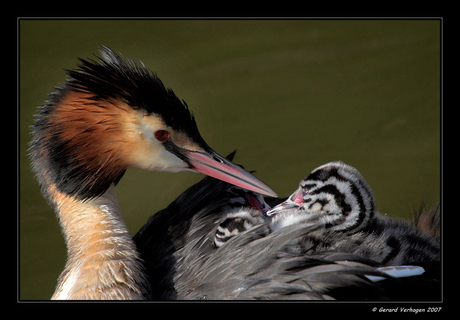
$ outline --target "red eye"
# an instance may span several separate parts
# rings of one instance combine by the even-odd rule
[[[159,141],[163,141],[167,140],[170,136],[170,133],[166,130],[157,130],[154,134],[155,138]]]

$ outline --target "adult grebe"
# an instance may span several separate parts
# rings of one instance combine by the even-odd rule
[[[81,63],[77,69],[68,71],[69,79],[54,92],[49,95],[49,99],[36,116],[30,144],[30,154],[33,171],[40,185],[42,193],[56,212],[67,244],[68,258],[52,299],[144,299],[149,297],[150,289],[142,262],[121,215],[117,201],[114,187],[121,178],[128,167],[171,172],[186,171],[196,171],[266,195],[277,196],[274,191],[258,179],[219,155],[208,146],[200,135],[194,118],[184,101],[179,100],[171,89],[167,89],[156,75],[140,65],[128,59],[123,59],[109,48],[101,46],[99,61],[80,59]]]

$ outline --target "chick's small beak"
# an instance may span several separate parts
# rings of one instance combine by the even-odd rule
[[[283,211],[291,209],[296,209],[300,207],[289,199],[284,202],[280,204],[277,205],[267,212],[266,213],[267,216],[272,216],[277,214]]]
[[[278,197],[275,191],[270,188],[270,187],[254,176],[238,166],[234,164],[211,149],[207,151],[192,151],[183,149],[181,153],[185,156],[187,161],[191,167],[190,169],[229,183],[255,192],[273,197]]]
[[[303,204],[302,194],[302,190],[300,187],[295,193],[286,200],[283,202],[274,207],[266,213],[268,217],[269,216],[272,216],[277,214],[285,210],[293,209],[297,209],[301,208]]]

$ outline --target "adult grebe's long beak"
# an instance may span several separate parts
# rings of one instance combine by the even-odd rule
[[[210,148],[206,151],[193,151],[182,149],[181,152],[186,158],[185,160],[189,163],[190,169],[235,185],[255,192],[273,197],[278,197],[275,191],[259,179],[257,178],[240,167],[234,164]]]

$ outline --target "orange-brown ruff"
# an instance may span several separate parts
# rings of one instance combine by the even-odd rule
[[[127,105],[116,101],[92,101],[89,93],[71,91],[64,97],[50,122],[50,127],[44,132],[45,136],[53,136],[57,140],[65,143],[65,152],[69,152],[76,163],[85,165],[83,169],[87,172],[82,183],[89,189],[93,189],[97,183],[106,184],[98,179],[104,177],[110,182],[114,181],[127,169],[127,163],[124,163],[125,155],[132,151],[133,144],[120,128],[120,124],[133,118]]]

